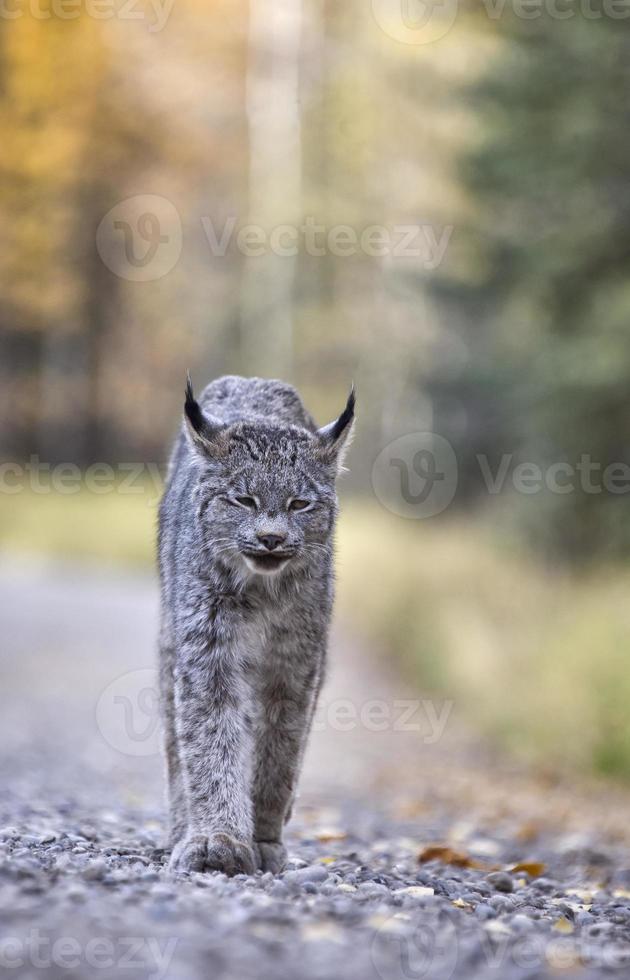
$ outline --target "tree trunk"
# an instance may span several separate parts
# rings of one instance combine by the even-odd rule
[[[278,254],[297,244],[297,234],[284,236],[273,248],[269,238],[274,228],[283,223],[297,230],[301,216],[301,127],[299,93],[299,73],[302,21],[302,0],[250,0],[249,48],[246,93],[246,105],[249,140],[249,224],[260,226],[266,238],[259,255],[245,255],[241,298],[241,314],[244,366],[252,374],[291,376],[293,356],[294,297],[297,255]]]

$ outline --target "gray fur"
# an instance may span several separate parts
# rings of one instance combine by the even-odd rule
[[[332,539],[337,510],[335,484],[354,419],[354,392],[339,419],[318,431],[293,387],[278,381],[224,377],[208,385],[198,403],[188,383],[184,425],[173,454],[159,519],[159,557],[161,589],[160,675],[166,746],[172,854],[171,869],[185,871],[221,870],[227,873],[251,872],[257,867],[277,873],[284,865],[283,827],[289,816],[309,729],[324,674],[327,638],[333,595]],[[310,502],[307,509],[286,509],[292,501]]]

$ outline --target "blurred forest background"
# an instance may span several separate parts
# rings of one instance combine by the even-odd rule
[[[0,21],[0,452],[7,463],[163,463],[179,417],[187,368],[198,387],[223,372],[281,376],[295,383],[321,423],[340,410],[351,378],[359,388],[359,424],[340,535],[341,606],[356,628],[419,683],[446,692],[498,741],[542,764],[630,776],[629,480],[622,477],[630,461],[630,127],[630,30],[621,5],[568,3],[569,17],[540,1],[539,17],[525,16],[518,5],[460,3],[453,23],[427,41],[417,0],[334,3],[330,0],[177,0],[112,6],[113,17],[95,16],[86,2],[64,17],[54,0],[24,1]],[[143,493],[38,493],[27,480],[22,490],[0,493],[0,527],[6,548],[151,563],[156,486],[146,480]],[[391,441],[412,432],[437,432],[456,452],[458,478],[453,502],[437,517],[407,521],[376,500],[371,486],[374,461]],[[517,492],[510,477],[493,493],[483,475],[524,464],[576,467],[585,456],[592,462],[591,485]],[[345,245],[308,247],[301,232],[296,254],[288,254],[286,233],[256,256],[238,243],[238,230],[345,226]],[[389,247],[352,247],[373,225],[390,233]],[[620,467],[617,483],[602,484],[602,473]]]

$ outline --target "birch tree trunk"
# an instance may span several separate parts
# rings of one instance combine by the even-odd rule
[[[249,211],[247,223],[263,228],[266,242],[259,255],[244,255],[241,300],[242,362],[249,373],[290,377],[293,359],[294,294],[298,254],[287,254],[298,247],[297,233],[270,237],[274,228],[284,225],[297,229],[301,218],[301,126],[299,92],[303,0],[250,0],[249,47],[246,89],[246,105],[249,139]]]

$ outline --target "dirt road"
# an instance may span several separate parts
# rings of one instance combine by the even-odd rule
[[[600,786],[562,785],[510,769],[465,729],[455,703],[423,698],[370,657],[346,631],[336,630],[330,675],[316,719],[298,806],[287,837],[292,862],[283,876],[228,879],[221,875],[171,876],[164,865],[162,781],[155,682],[156,584],[150,577],[86,567],[8,562],[0,565],[0,969],[9,977],[108,977],[199,978],[357,980],[523,980],[551,976],[601,977],[630,975],[630,798],[622,791]]]

